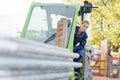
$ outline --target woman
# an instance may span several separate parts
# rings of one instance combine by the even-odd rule
[[[86,39],[87,41],[88,36],[86,32],[87,29],[89,25],[89,22],[87,20],[83,20],[85,21],[82,21],[80,28],[78,25],[76,28],[74,38],[74,43],[73,52],[78,53],[79,54],[79,58],[75,58],[74,61],[75,62],[81,62],[82,64],[82,59],[84,55],[85,51],[84,50],[86,43]],[[75,78],[76,76],[75,80],[79,80],[80,76],[79,72],[80,74],[80,68],[75,68]]]

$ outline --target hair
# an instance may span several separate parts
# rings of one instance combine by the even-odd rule
[[[87,23],[89,26],[89,21],[85,20],[80,23],[82,24]]]

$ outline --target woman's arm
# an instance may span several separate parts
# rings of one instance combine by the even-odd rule
[[[86,43],[88,37],[87,34],[85,34],[82,40],[81,42],[80,40],[80,44],[76,46],[75,45],[73,51],[76,52],[79,50],[84,50]]]

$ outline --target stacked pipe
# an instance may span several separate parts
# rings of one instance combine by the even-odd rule
[[[76,67],[82,67],[82,64],[80,63],[76,63],[71,60],[74,58],[78,58],[79,56],[78,54],[72,53],[68,50],[63,48],[57,47],[51,45],[45,44],[40,43],[28,40],[12,38],[0,38],[0,80],[68,80],[69,76],[74,75],[73,69]]]

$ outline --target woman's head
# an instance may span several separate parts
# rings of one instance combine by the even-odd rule
[[[80,28],[81,33],[82,32],[85,32],[89,26],[89,22],[87,20],[83,20],[85,21],[82,21]]]

